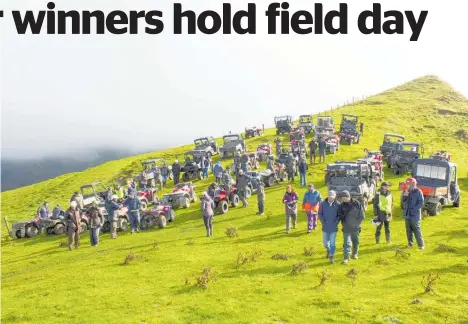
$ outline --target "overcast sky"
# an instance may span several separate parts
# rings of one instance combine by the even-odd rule
[[[45,10],[47,1],[1,0],[5,16],[0,22],[1,36],[1,99],[2,157],[35,157],[63,153],[101,146],[151,150],[187,143],[200,136],[220,136],[230,131],[240,131],[248,125],[272,126],[274,115],[313,113],[338,104],[353,97],[372,94],[427,74],[437,74],[467,96],[468,82],[466,10],[468,6],[466,1],[415,0],[409,1],[381,1],[384,10],[413,10],[419,15],[420,10],[430,10],[418,42],[410,42],[411,31],[406,21],[404,35],[360,35],[356,21],[360,11],[372,8],[372,1],[349,1],[349,35],[267,35],[265,11],[269,1],[257,1],[257,35],[172,35],[172,1],[100,0],[56,1],[56,10],[163,10],[165,29],[162,34],[154,35],[17,35],[10,10]],[[197,11],[212,9],[221,12],[221,0],[182,1],[184,8]],[[293,1],[289,11],[305,10],[313,11],[313,1]],[[337,8],[339,1],[323,0],[325,12]],[[248,1],[236,0],[233,8],[244,9]]]

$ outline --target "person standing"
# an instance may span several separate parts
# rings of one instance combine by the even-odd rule
[[[236,183],[237,193],[239,197],[243,204],[243,208],[246,208],[248,205],[246,194],[248,185],[248,180],[252,180],[250,176],[246,175],[242,169],[240,169],[237,175],[236,179]]]
[[[377,226],[375,236],[376,244],[380,244],[380,238],[382,226],[385,228],[385,232],[386,242],[389,243],[391,242],[390,233],[390,221],[392,220],[393,208],[393,198],[391,193],[389,189],[390,184],[387,182],[383,182],[380,189],[375,196],[373,201],[374,215],[374,222],[381,223]]]
[[[308,184],[308,190],[305,194],[303,200],[302,208],[306,213],[308,220],[308,233],[311,233],[311,231],[316,229],[317,223],[317,219],[319,208],[320,203],[322,200],[320,193],[315,188],[313,184]]]
[[[219,185],[221,182],[222,174],[224,169],[223,168],[220,162],[221,161],[217,161],[213,168],[213,172],[215,176],[216,180],[216,181]]]
[[[99,235],[100,229],[103,223],[103,217],[102,213],[98,207],[98,205],[97,201],[93,201],[91,208],[87,211],[87,214],[89,218],[90,224],[90,240],[91,246],[97,246],[99,243]]]
[[[294,179],[296,168],[296,161],[292,153],[290,153],[286,162],[286,166],[288,178],[289,183],[294,183],[295,181],[295,177]]]
[[[180,179],[180,177],[181,167],[178,160],[176,159],[173,164],[172,167],[172,171],[174,179],[174,185],[177,185],[179,183]]]
[[[324,138],[320,138],[319,141],[318,145],[319,153],[319,163],[325,163],[326,161],[326,148],[327,144]]]
[[[336,249],[336,235],[337,237],[339,219],[338,215],[338,211],[340,204],[336,199],[336,192],[332,190],[328,191],[328,196],[326,200],[320,203],[318,215],[322,225],[323,244],[327,251],[326,256],[330,261],[330,263],[334,263],[334,256]]]
[[[414,243],[413,238],[413,234],[416,239],[418,246],[421,250],[424,249],[424,242],[420,225],[421,217],[421,210],[424,204],[424,199],[422,191],[417,187],[417,183],[416,179],[412,178],[408,178],[406,181],[407,188],[404,192],[402,196],[403,206],[403,215],[405,219],[406,230],[408,243],[407,247],[412,247]]]
[[[234,159],[234,172],[236,176],[241,168],[241,156],[239,152],[236,152]]]
[[[135,186],[133,181],[129,179],[128,181],[127,179],[127,195],[128,197],[131,193],[136,194],[136,191]]]
[[[260,179],[259,178],[257,185],[257,195],[258,207],[258,211],[257,215],[261,215],[260,216],[264,215],[264,202],[266,197],[264,187],[264,182]]]
[[[249,161],[249,158],[247,154],[245,153],[243,153],[241,157],[241,168],[244,172],[244,173],[248,172],[248,167],[247,165]]]
[[[214,200],[216,191],[217,187],[218,189],[218,184],[216,183],[212,183],[208,188],[207,193],[210,198]]]
[[[67,230],[68,238],[68,247],[71,252],[73,244],[74,243],[76,249],[78,249],[80,244],[81,217],[79,209],[75,200],[70,202],[70,208],[67,210],[66,215]]]
[[[225,191],[226,191],[228,200],[231,192],[231,189],[233,181],[232,177],[230,173],[230,167],[228,166],[227,165],[226,170],[223,171],[222,180]]]
[[[49,217],[49,213],[48,202],[44,202],[39,208],[39,212],[38,213],[40,218],[43,219],[48,219]]]
[[[134,193],[131,193],[128,198],[127,198],[123,204],[124,206],[128,207],[128,215],[130,220],[131,226],[131,234],[132,236],[136,230],[137,234],[139,232],[140,216],[139,212],[141,205],[140,201],[138,197],[136,197]]]
[[[169,169],[167,164],[165,162],[161,168],[161,172],[162,180],[163,187],[166,187],[167,180],[169,173]]]
[[[315,164],[316,162],[316,153],[318,146],[318,145],[315,139],[312,139],[309,144],[310,154],[310,163],[313,164],[311,163]]]
[[[58,203],[55,208],[54,208],[52,212],[52,217],[50,218],[54,219],[58,219],[60,216],[62,212],[62,209]]]
[[[298,167],[299,172],[300,176],[300,186],[302,187],[307,185],[306,179],[306,175],[308,168],[308,166],[305,158],[301,157],[300,160]]]
[[[275,142],[276,152],[277,156],[278,156],[282,153],[281,140],[279,137],[277,137],[274,142]]]
[[[207,157],[203,157],[202,160],[202,179],[207,179],[208,177],[208,173],[210,166],[210,162],[208,158]]]
[[[122,207],[117,201],[118,198],[117,195],[112,195],[112,199],[108,205],[107,216],[107,220],[109,221],[110,227],[110,234],[112,239],[116,239],[117,237],[117,230],[118,214],[118,210]]]
[[[291,185],[288,185],[286,191],[286,192],[283,198],[283,203],[285,204],[286,222],[286,233],[288,234],[290,231],[291,217],[292,221],[293,229],[297,228],[296,227],[297,219],[297,203],[299,199],[298,195],[296,193],[293,189]]]
[[[206,229],[207,235],[205,236],[210,237],[213,235],[213,227],[212,222],[214,214],[214,208],[215,206],[213,201],[205,191],[200,197],[202,213],[203,214],[204,224]]]
[[[77,202],[77,206],[79,209],[83,209],[83,196],[77,191],[75,191],[70,200],[71,203],[71,201],[75,201]]]
[[[362,122],[360,122],[360,135],[363,136],[364,134],[364,123]]]
[[[361,224],[364,218],[364,210],[361,203],[357,200],[351,197],[349,192],[345,190],[342,193],[343,201],[340,205],[338,211],[338,216],[342,224],[342,228],[344,237],[344,257],[343,264],[347,264],[349,262],[350,254],[353,259],[358,259],[358,255],[360,239]]]

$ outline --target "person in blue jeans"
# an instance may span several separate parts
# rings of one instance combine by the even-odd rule
[[[334,256],[336,249],[336,237],[338,230],[338,226],[339,220],[338,215],[338,211],[340,204],[336,199],[336,192],[332,190],[328,192],[328,198],[321,202],[319,208],[318,215],[322,226],[323,240],[323,244],[327,251],[326,256],[330,261],[330,263],[334,263]]]
[[[210,162],[208,158],[204,158],[202,161],[202,178],[204,179],[208,178],[208,173],[210,166]]]
[[[139,233],[139,227],[140,217],[139,210],[141,205],[139,199],[133,192],[128,195],[130,196],[125,200],[125,201],[123,205],[128,207],[128,213],[131,225],[131,234],[133,235],[135,231]]]
[[[361,203],[357,200],[351,197],[349,192],[345,190],[342,193],[342,202],[338,210],[338,216],[342,224],[342,228],[344,237],[344,243],[343,247],[344,251],[344,259],[342,263],[346,264],[349,262],[350,254],[353,259],[358,259],[358,255],[360,240],[361,225],[364,218],[364,210]]]
[[[406,230],[408,243],[407,247],[412,247],[414,243],[413,238],[413,234],[416,239],[419,249],[424,249],[424,242],[422,234],[420,225],[421,217],[421,210],[424,204],[424,199],[422,191],[417,187],[417,183],[416,179],[412,178],[408,178],[406,181],[407,188],[404,192],[402,197],[403,205],[403,216],[405,220]]]
[[[303,187],[307,186],[306,178],[306,174],[308,169],[308,165],[307,164],[306,159],[301,157],[298,167],[298,169],[300,176],[300,186]]]

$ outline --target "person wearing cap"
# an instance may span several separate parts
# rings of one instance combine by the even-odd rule
[[[248,185],[248,181],[252,178],[248,175],[244,174],[244,172],[241,168],[237,173],[236,182],[237,193],[239,197],[243,204],[243,208],[246,208],[248,205],[246,194]]]
[[[180,175],[181,167],[178,160],[176,159],[173,164],[172,166],[172,170],[174,181],[174,185],[177,185],[179,183],[180,179]]]
[[[118,214],[118,210],[122,208],[122,204],[121,206],[117,201],[118,199],[117,195],[113,194],[111,202],[108,204],[108,208],[107,213],[108,211],[107,220],[109,221],[110,225],[110,234],[112,239],[116,239],[117,237],[117,230]]]
[[[406,183],[407,187],[402,196],[403,208],[403,216],[405,220],[406,230],[408,243],[408,247],[412,247],[414,243],[413,238],[413,234],[416,239],[417,244],[420,249],[424,249],[424,242],[420,225],[421,217],[421,210],[424,204],[424,197],[422,191],[417,187],[417,183],[416,179],[412,178],[407,178]]]
[[[297,194],[294,190],[291,185],[288,185],[286,191],[286,192],[283,198],[283,203],[285,204],[286,224],[286,233],[290,233],[290,227],[291,219],[292,217],[293,229],[297,228],[296,227],[297,219],[297,203],[299,199],[298,195]]]
[[[311,233],[311,231],[316,229],[319,206],[322,199],[320,192],[317,191],[311,182],[308,186],[308,190],[305,194],[303,200],[302,206],[302,210],[306,212],[307,217],[308,221],[308,233]]]
[[[66,212],[66,218],[68,241],[68,247],[71,252],[73,244],[75,245],[75,249],[79,248],[80,242],[81,218],[80,210],[79,210],[77,202],[75,200],[71,200],[69,209]]]
[[[330,261],[330,263],[334,263],[334,256],[336,249],[336,238],[338,230],[338,226],[339,220],[338,215],[338,211],[340,204],[336,199],[336,192],[331,189],[328,193],[328,198],[320,203],[318,212],[318,216],[322,225],[323,244],[327,251],[326,256]]]
[[[342,191],[342,202],[339,207],[338,212],[338,216],[342,224],[342,229],[344,236],[344,258],[343,263],[345,264],[349,262],[350,254],[353,259],[357,259],[358,255],[360,240],[360,234],[362,221],[364,220],[365,213],[362,204],[357,200],[351,197],[349,191]]]
[[[202,192],[204,193],[200,196],[201,208],[202,212],[205,226],[207,234],[206,237],[211,237],[213,234],[213,227],[212,222],[214,214],[214,209],[215,207],[214,202],[208,194],[207,192]]]
[[[216,179],[216,181],[219,185],[221,182],[222,174],[224,170],[222,165],[221,165],[220,161],[217,161],[215,165],[213,167],[213,173]]]
[[[385,228],[385,232],[386,242],[389,243],[391,242],[390,235],[390,221],[392,220],[393,206],[393,198],[391,193],[389,189],[390,184],[387,182],[383,182],[380,189],[375,196],[373,202],[374,214],[374,218],[373,223],[377,225],[375,236],[376,244],[379,244],[382,226],[386,227]]]
[[[139,198],[132,192],[131,191],[128,198],[124,201],[123,206],[126,206],[128,209],[128,214],[130,222],[131,228],[131,234],[132,236],[136,230],[137,234],[139,232],[140,216],[139,212],[141,205]]]
[[[261,215],[260,216],[264,215],[264,202],[266,197],[264,187],[264,183],[260,178],[257,182],[257,197],[258,207],[258,211],[257,215]]]
[[[97,201],[93,201],[92,204],[91,208],[88,209],[87,214],[89,218],[90,224],[89,222],[90,232],[90,240],[91,246],[97,246],[99,243],[99,235],[100,229],[103,223],[103,217],[102,213],[98,207],[98,205]]]

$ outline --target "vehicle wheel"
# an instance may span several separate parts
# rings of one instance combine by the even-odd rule
[[[167,221],[165,216],[164,215],[160,215],[159,218],[159,228],[165,228],[167,225]]]
[[[337,150],[338,149],[334,146],[331,146],[330,148],[330,152],[331,154],[335,154]]]
[[[274,177],[270,176],[271,177],[268,177],[266,185],[268,186],[266,187],[272,187],[274,185],[275,181]]]
[[[252,193],[252,192],[251,188],[247,187],[245,192],[245,196],[247,199],[251,197]]]
[[[392,169],[392,173],[395,175],[399,175],[400,173],[400,171],[398,167],[393,167]]]
[[[147,201],[143,200],[141,200],[140,203],[140,210],[142,211],[146,211],[148,206],[146,205],[148,205]]]
[[[427,203],[426,205],[426,209],[429,216],[435,216],[439,215],[442,209],[442,206],[440,202],[439,202],[435,204],[433,203]]]
[[[154,193],[153,204],[158,204],[159,203],[159,199]]]
[[[46,235],[53,235],[54,233],[54,228],[49,228],[51,227],[47,228],[46,229]]]
[[[189,208],[190,206],[190,199],[187,197],[181,197],[180,200],[180,206],[184,208]]]
[[[21,238],[21,230],[17,230],[15,234],[16,238],[19,238],[17,239]]]
[[[254,169],[259,169],[260,165],[260,163],[261,162],[257,161],[255,163]]]
[[[119,230],[122,231],[126,231],[128,228],[128,220],[124,218],[120,220],[120,226]]]
[[[198,180],[202,180],[202,173],[200,170],[197,174],[197,178]]]
[[[31,238],[37,235],[38,233],[38,229],[34,226],[27,226],[25,229],[25,236],[29,238]]]
[[[65,234],[65,226],[63,224],[59,223],[55,225],[53,229],[53,233],[57,235]]]
[[[460,194],[456,201],[453,202],[453,207],[458,207],[456,208],[460,207],[461,195],[462,194]]]
[[[174,210],[172,208],[170,211],[170,217],[169,222],[174,222],[176,218],[176,214]]]
[[[88,227],[87,223],[83,221],[81,223],[80,234],[85,233],[87,231]]]
[[[103,225],[102,230],[101,228],[101,232],[106,233],[110,232],[110,222],[106,220]]]
[[[191,202],[193,203],[197,201],[197,197],[195,193],[192,194]]]
[[[364,211],[366,211],[368,207],[368,199],[365,197],[363,197],[362,202]]]
[[[287,176],[288,178],[287,172],[283,172],[280,176],[280,181],[285,182],[283,181],[287,181]]]
[[[190,179],[187,173],[185,171],[182,177],[182,179],[184,182],[188,182]]]
[[[239,204],[240,200],[238,195],[236,194],[232,194],[230,198],[231,204],[233,207],[237,207]]]
[[[229,207],[227,201],[223,200],[218,203],[217,209],[220,214],[226,214],[228,211]]]
[[[140,220],[140,229],[142,230],[146,230],[151,227],[154,226],[152,219],[152,216],[148,215],[144,215]]]

